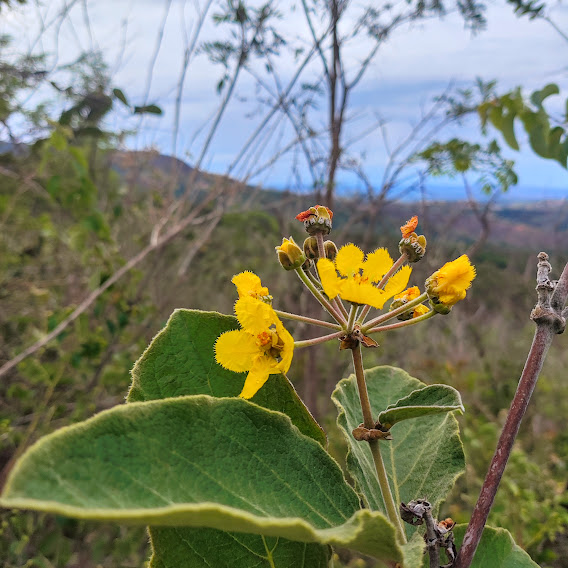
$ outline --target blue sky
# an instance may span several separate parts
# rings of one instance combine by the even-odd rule
[[[565,100],[568,95],[568,73],[566,67],[568,44],[546,21],[516,18],[511,7],[503,2],[493,2],[487,8],[488,29],[474,36],[465,28],[458,14],[449,14],[442,19],[428,20],[401,28],[382,46],[351,99],[351,113],[357,118],[347,127],[346,138],[357,137],[379,118],[384,122],[383,135],[376,129],[354,145],[352,151],[373,184],[380,184],[388,159],[384,136],[392,149],[405,137],[429,107],[433,98],[450,85],[466,88],[478,77],[496,80],[503,91],[521,84],[527,93],[550,82],[559,83]],[[30,5],[2,15],[0,32],[13,35],[19,52],[43,48],[61,64],[71,61],[84,49],[101,48],[114,72],[114,83],[125,91],[133,103],[142,103],[157,36],[167,2],[156,0],[99,0],[76,4],[58,28],[57,14],[63,4],[55,0],[38,8]],[[133,122],[119,109],[110,122],[112,127],[139,127],[139,133],[126,141],[128,147],[140,149],[152,146],[167,154],[172,153],[172,130],[176,90],[186,37],[196,28],[195,6],[206,2],[172,0],[154,69],[149,98],[161,105],[165,112],[162,118],[147,117]],[[220,101],[215,88],[222,70],[212,65],[203,54],[197,54],[188,69],[183,96],[177,155],[192,164],[199,153],[209,121]],[[230,103],[203,163],[204,169],[224,173],[267,109],[256,102],[257,89],[252,75],[243,73],[237,86],[236,97]],[[507,156],[516,160],[520,180],[518,196],[564,197],[568,195],[568,173],[556,163],[537,158],[522,141],[522,152],[506,151]],[[291,174],[295,158],[289,153],[251,181],[277,187],[311,183],[303,157],[297,156],[297,167],[303,180],[299,181]],[[283,15],[280,25],[284,35],[296,45],[307,45],[309,33],[299,2],[280,0],[277,4]],[[291,127],[282,119],[249,162],[249,168],[236,169],[233,173],[242,175],[266,161],[294,137]],[[434,134],[441,141],[457,136],[471,140],[481,140],[478,121],[474,118]],[[362,38],[346,48],[345,65],[348,70],[354,69],[371,46],[369,40]],[[568,31],[568,8],[558,2],[546,11],[561,29]],[[292,55],[283,55],[276,64],[283,84],[295,72]],[[224,32],[212,24],[209,17],[202,30],[201,41],[224,38]],[[362,1],[351,3],[352,9],[345,18],[344,31],[354,26]],[[319,128],[325,124],[326,109],[324,103],[313,113],[312,123]],[[343,188],[362,187],[352,174],[342,174],[338,181]],[[319,62],[315,60],[306,70],[305,80],[313,79],[319,72]],[[562,97],[550,98],[550,110],[563,112]],[[41,15],[45,23],[54,22],[36,43]],[[457,185],[455,181],[443,179],[431,182],[432,186]],[[255,70],[262,75],[263,69],[260,63]],[[90,23],[91,33],[87,33],[86,21]],[[214,2],[209,15],[216,11]]]

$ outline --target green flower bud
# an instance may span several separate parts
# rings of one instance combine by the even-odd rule
[[[287,270],[293,270],[301,267],[306,260],[304,253],[296,243],[292,237],[289,239],[283,238],[282,245],[275,247],[280,264]]]
[[[317,241],[316,237],[309,237],[304,240],[303,248],[306,258],[314,260],[319,258]]]
[[[426,239],[423,234],[418,236],[415,232],[406,237],[403,237],[399,244],[399,250],[401,254],[405,253],[409,263],[415,263],[422,259],[425,253],[426,245]]]
[[[297,215],[296,218],[304,223],[305,228],[309,235],[313,235],[317,233],[329,234],[332,227],[333,212],[327,207],[319,205],[315,205]]]
[[[324,248],[326,256],[329,260],[334,261],[338,253],[338,251],[337,247],[333,241],[324,241]]]

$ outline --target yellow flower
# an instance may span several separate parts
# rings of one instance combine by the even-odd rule
[[[411,317],[415,318],[423,315],[429,312],[430,311],[428,307],[422,304],[421,304],[413,308],[413,316]]]
[[[420,295],[420,290],[416,285],[407,289],[399,294],[395,295],[393,299],[393,303],[397,301],[402,305],[411,301],[415,299]]]
[[[426,289],[433,302],[449,307],[453,305],[466,297],[466,290],[470,288],[472,282],[476,275],[475,267],[471,265],[468,255],[463,255],[455,260],[447,263],[437,271],[432,274],[426,281]]]
[[[260,278],[255,274],[249,271],[245,271],[236,275],[232,279],[232,283],[236,286],[239,298],[250,297],[269,303],[271,302],[272,298],[269,294],[268,288],[262,286]]]
[[[327,259],[319,259],[317,267],[323,289],[331,300],[338,295],[344,300],[359,304],[368,304],[376,308],[382,308],[387,299],[402,291],[408,283],[411,271],[411,267],[405,266],[390,278],[382,290],[375,286],[392,267],[393,262],[386,249],[382,248],[376,250],[365,258],[363,251],[353,244],[347,244],[340,249],[334,262]]]
[[[264,385],[270,374],[286,373],[290,366],[293,355],[294,341],[292,337],[284,327],[271,306],[250,296],[241,296],[235,305],[235,312],[242,329],[225,332],[217,340],[215,344],[215,354],[217,362],[225,368],[234,372],[248,372],[240,397],[250,399]]]

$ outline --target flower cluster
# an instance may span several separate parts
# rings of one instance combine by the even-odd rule
[[[217,363],[234,372],[248,372],[240,397],[250,398],[261,388],[271,374],[288,372],[294,349],[335,339],[340,341],[340,349],[357,349],[359,345],[370,347],[379,345],[367,335],[419,322],[440,313],[448,313],[454,304],[465,297],[476,272],[466,255],[446,264],[426,280],[426,292],[422,293],[417,286],[407,287],[412,270],[408,264],[419,261],[424,255],[427,241],[423,235],[417,235],[418,218],[414,216],[401,227],[400,258],[394,262],[385,248],[378,248],[367,255],[354,244],[347,244],[338,250],[334,242],[322,240],[331,231],[333,212],[326,207],[317,204],[295,217],[303,223],[309,235],[301,248],[292,237],[284,238],[281,245],[275,247],[280,264],[287,270],[295,272],[336,323],[331,323],[288,313],[275,311],[272,306],[272,297],[257,275],[250,272],[242,272],[233,278],[239,297],[235,305],[235,313],[241,328],[222,334],[216,341],[215,352]],[[277,315],[334,329],[335,333],[295,343]],[[365,323],[365,318],[371,308],[382,309],[387,301],[393,298],[388,312]],[[396,317],[400,322],[381,327],[382,323]],[[423,304],[429,301],[431,309]],[[342,303],[349,303],[348,310]]]

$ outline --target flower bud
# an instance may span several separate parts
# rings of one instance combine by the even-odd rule
[[[295,217],[304,223],[304,226],[309,235],[313,235],[317,233],[322,233],[326,235],[330,233],[332,225],[333,212],[327,207],[319,205],[315,205],[307,210],[302,212]]]
[[[430,298],[430,304],[433,310],[437,313],[442,314],[440,315],[445,315],[449,314],[452,308],[453,307],[442,303],[438,301],[434,298]]]
[[[303,265],[306,260],[304,253],[296,243],[292,237],[289,239],[283,238],[282,245],[275,247],[280,264],[287,270],[291,270],[299,268]]]
[[[318,251],[317,238],[312,236],[305,239],[303,246],[304,253],[307,259],[311,259],[313,260],[318,259],[319,256]]]
[[[418,235],[413,232],[407,237],[402,239],[399,244],[399,250],[401,254],[405,253],[409,263],[415,263],[422,259],[425,253],[426,245],[426,238],[422,235]]]
[[[399,294],[395,295],[388,310],[391,311],[400,307],[415,299],[420,295],[420,291],[418,287],[414,286],[404,291]],[[397,319],[401,321],[406,321],[412,319],[414,316],[414,309],[412,308],[407,311],[402,313],[397,316]]]
[[[338,251],[337,247],[333,241],[324,241],[324,248],[326,256],[329,260],[334,261],[338,253]]]
[[[425,255],[426,239],[423,235],[418,235],[414,232],[418,224],[418,216],[414,216],[403,225],[400,227],[402,238],[399,244],[399,250],[401,254],[406,254],[409,263],[416,263]]]

